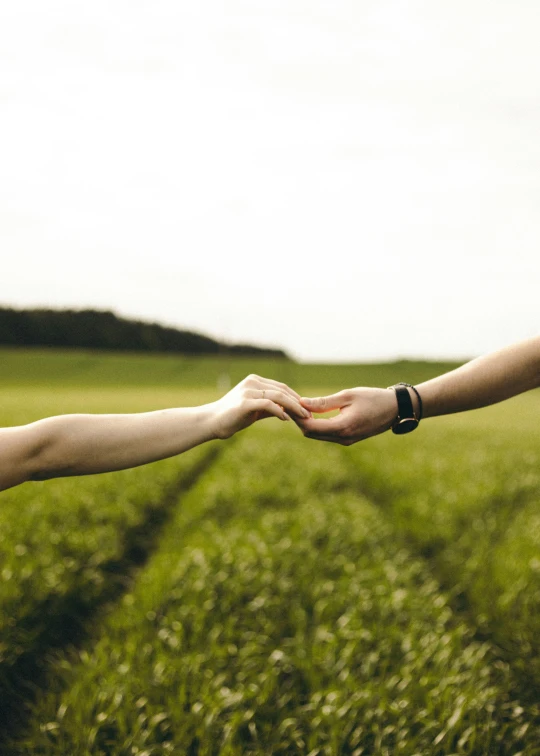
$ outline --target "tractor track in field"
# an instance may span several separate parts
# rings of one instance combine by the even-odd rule
[[[221,455],[223,446],[217,444],[187,473],[169,487],[157,504],[147,505],[141,521],[127,529],[122,536],[123,545],[118,556],[102,563],[99,569],[104,578],[103,583],[92,591],[75,578],[73,587],[65,595],[49,597],[37,605],[17,626],[34,641],[12,662],[0,663],[0,754],[9,756],[9,744],[22,735],[32,715],[32,704],[38,699],[41,692],[51,688],[55,681],[54,668],[62,653],[78,649],[95,640],[99,634],[99,619],[103,612],[119,601],[133,583],[137,572],[158,548],[161,533],[173,515],[179,496],[188,493]]]
[[[509,670],[512,682],[513,694],[521,703],[533,708],[540,724],[540,709],[539,704],[540,678],[536,671],[525,663],[517,665],[516,660],[521,654],[517,643],[507,636],[497,627],[495,620],[480,622],[469,592],[465,589],[457,590],[447,565],[441,556],[447,544],[444,540],[435,538],[429,544],[423,543],[410,532],[398,529],[393,524],[393,529],[405,548],[414,556],[423,560],[442,590],[448,597],[448,603],[454,614],[465,622],[472,629],[472,639],[480,643],[488,643],[491,650],[491,659],[496,664],[504,664]],[[506,529],[530,499],[519,492],[514,498],[501,502],[497,524],[492,534],[492,544],[499,543]],[[388,491],[382,491],[370,486],[361,485],[357,482],[351,486],[351,491],[368,499],[389,519],[392,493]],[[540,653],[540,644],[532,653]],[[468,521],[462,524],[467,527]]]

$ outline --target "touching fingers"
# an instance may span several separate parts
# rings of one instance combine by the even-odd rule
[[[343,392],[321,397],[310,398],[306,397],[301,397],[301,401],[302,405],[312,412],[323,413],[333,410],[342,408],[349,403],[348,392]]]
[[[257,400],[268,400],[283,408],[299,418],[307,419],[311,416],[309,411],[303,408],[296,399],[286,392],[273,388],[249,389],[247,395],[250,399]]]
[[[274,416],[282,420],[289,420],[291,419],[283,407],[277,404],[270,399],[262,398],[253,399],[249,398],[246,403],[246,408],[249,412],[256,413],[262,413],[263,417]]]

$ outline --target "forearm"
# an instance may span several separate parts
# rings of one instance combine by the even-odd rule
[[[32,479],[39,479],[106,472],[134,467],[176,455],[215,437],[212,425],[213,413],[212,404],[199,407],[168,409],[145,413],[108,415],[67,415],[44,419],[33,424],[35,440],[32,464]]]
[[[0,429],[0,491],[28,481],[115,471],[138,466],[177,455],[201,443],[214,439],[227,439],[261,419],[275,417],[284,420],[291,420],[289,413],[296,417],[308,417],[310,413],[301,406],[299,395],[283,383],[251,373],[216,402],[198,407],[166,409],[147,413],[111,415],[69,415],[53,417],[25,425]]]
[[[510,346],[493,353],[477,358],[453,371],[417,385],[423,403],[424,417],[434,416],[474,409],[496,403],[533,388],[540,386],[540,336]]]

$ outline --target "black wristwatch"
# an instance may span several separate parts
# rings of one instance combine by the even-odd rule
[[[409,433],[418,427],[420,419],[415,415],[411,398],[408,389],[409,384],[402,383],[387,387],[394,390],[396,395],[398,407],[398,415],[392,426],[393,433],[398,435]]]

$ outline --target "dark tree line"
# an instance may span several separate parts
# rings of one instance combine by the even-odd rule
[[[263,348],[247,344],[224,344],[208,336],[151,323],[122,318],[109,311],[87,310],[64,310],[36,309],[22,310],[0,307],[0,344],[14,346],[36,346],[66,348],[80,348],[160,352],[173,352],[187,354],[223,354],[269,356],[283,358],[288,357],[283,350]]]

